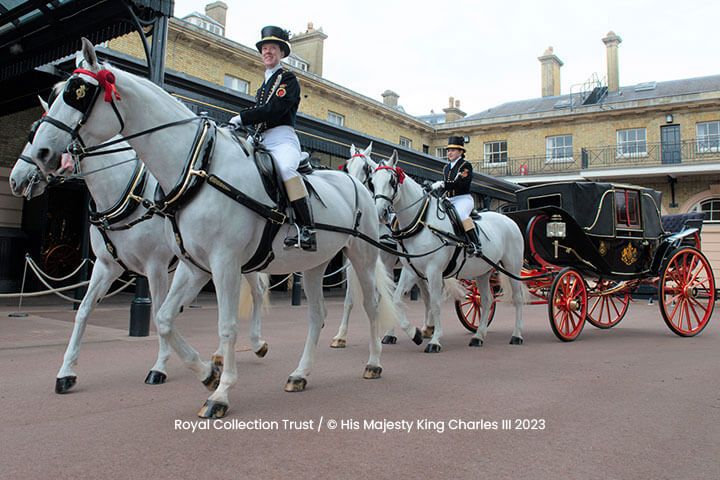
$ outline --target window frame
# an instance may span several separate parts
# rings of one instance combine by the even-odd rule
[[[614,193],[615,215],[615,222],[616,230],[642,230],[642,225],[640,206],[640,192],[629,189],[615,189]],[[622,199],[622,203],[617,202],[620,197]]]
[[[412,149],[412,140],[406,137],[400,136],[398,145],[407,149]]]
[[[644,126],[639,128],[635,128],[621,129],[616,131],[616,159],[631,158],[639,158],[648,156],[647,147],[647,130]],[[635,139],[631,140],[626,137],[631,132],[635,132]],[[639,140],[637,135],[641,131],[643,135],[643,139]],[[634,147],[632,152],[630,151],[630,146]],[[621,136],[625,136],[625,138],[621,140]],[[643,147],[641,152],[639,146]]]
[[[569,163],[574,162],[573,143],[573,138],[572,134],[566,134],[562,135],[546,136],[546,163]],[[563,139],[563,145],[558,147],[555,143],[558,139]],[[563,154],[567,154],[569,148],[569,155],[558,156],[557,152],[562,150]],[[569,145],[566,143],[569,137]],[[550,146],[552,142],[554,145]]]
[[[715,153],[720,152],[720,123],[719,119],[714,121],[698,122],[696,124],[696,146],[697,152],[701,154],[708,153]],[[705,133],[701,139],[700,127],[702,126],[714,126],[718,133]],[[701,142],[708,142],[709,146],[701,146]],[[709,137],[709,140],[705,140],[705,137]]]
[[[342,127],[346,126],[345,125],[345,119],[346,119],[345,115],[329,110],[328,109],[327,121],[332,124]],[[332,117],[334,116],[340,121],[338,122],[334,121]]]
[[[224,76],[224,86],[234,91],[241,92],[239,93],[249,94],[250,86],[250,82],[244,79],[226,73]],[[228,85],[230,79],[230,83],[239,82],[243,82],[245,85],[245,89],[244,91],[240,89],[236,88],[231,85]]]
[[[508,159],[508,153],[507,140],[498,140],[494,141],[483,142],[483,154],[484,166],[491,167],[507,165]],[[492,151],[488,152],[488,147],[493,148],[491,147],[498,144],[499,148],[497,152]],[[498,156],[499,160],[495,161],[491,160],[494,156]],[[503,143],[504,145],[504,151],[503,148]]]
[[[712,196],[700,201],[695,204],[689,211],[691,213],[696,212],[705,214],[705,218],[703,219],[703,223],[712,224],[720,224],[720,196]],[[710,209],[706,210],[702,209],[703,204],[710,204]],[[717,209],[713,209],[714,206]]]

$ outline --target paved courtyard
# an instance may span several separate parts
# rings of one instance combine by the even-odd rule
[[[306,332],[306,307],[292,307],[286,294],[273,294],[262,330],[271,350],[263,360],[248,350],[246,322],[241,325],[238,351],[239,382],[231,393],[231,407],[224,422],[199,422],[195,414],[209,393],[174,356],[170,363],[166,385],[149,387],[142,382],[156,355],[157,337],[131,338],[127,335],[130,296],[122,295],[100,305],[90,320],[77,369],[79,382],[70,394],[58,395],[52,391],[75,312],[66,304],[44,299],[23,307],[25,318],[8,317],[18,306],[5,303],[0,309],[1,437],[0,478],[156,478],[354,478],[456,478],[701,479],[720,478],[720,327],[717,312],[706,330],[696,338],[678,338],[664,325],[657,306],[640,299],[632,304],[626,319],[613,330],[600,331],[587,324],[577,342],[561,343],[550,330],[545,306],[526,306],[525,345],[508,346],[514,319],[511,307],[501,304],[484,348],[468,348],[469,334],[458,322],[451,304],[444,306],[445,335],[441,354],[426,354],[405,337],[383,350],[383,376],[379,381],[360,378],[367,358],[367,323],[359,312],[353,313],[347,349],[329,349],[342,312],[342,296],[328,297],[328,318],[320,340],[315,368],[304,393],[285,393],[282,386],[300,357]],[[216,308],[213,295],[205,294],[177,320],[181,332],[207,358],[217,346]],[[408,302],[409,317],[418,324],[422,319],[422,302]]]

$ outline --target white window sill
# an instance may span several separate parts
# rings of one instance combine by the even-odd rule
[[[571,157],[563,157],[561,158],[546,158],[545,162],[546,164],[567,163],[573,163],[575,158]]]

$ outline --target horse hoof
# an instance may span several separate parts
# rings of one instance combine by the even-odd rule
[[[259,350],[255,352],[256,356],[260,358],[264,358],[266,355],[269,349],[268,343],[264,342],[262,346]]]
[[[478,338],[474,337],[472,337],[470,342],[469,345],[471,347],[482,347],[483,345],[483,341]]]
[[[434,333],[434,326],[427,326],[422,329],[422,337],[425,338],[432,338],[432,337]]]
[[[376,379],[381,377],[382,367],[378,366],[375,366],[367,365],[364,371],[363,376],[364,379]]]
[[[287,392],[297,392],[304,391],[306,387],[308,381],[304,378],[298,377],[289,377],[284,389]]]
[[[346,340],[344,339],[334,339],[331,344],[330,347],[333,348],[345,348],[346,346]]]
[[[382,340],[382,344],[396,344],[397,342],[397,337],[390,335],[386,335]]]
[[[412,340],[417,345],[421,345],[423,341],[422,338],[422,334],[420,330],[416,328],[415,334]]]
[[[198,413],[198,417],[207,419],[214,418],[221,418],[225,416],[228,408],[228,405],[218,402],[207,400],[201,408]]]
[[[211,358],[212,364],[218,367],[223,367],[224,365],[224,357],[221,355],[213,355]]]
[[[66,393],[68,391],[76,384],[77,376],[67,376],[66,377],[56,378],[55,393],[60,394]]]
[[[213,391],[217,389],[219,385],[220,381],[221,374],[222,372],[220,367],[214,363],[213,363],[210,375],[202,382],[208,390]]]
[[[145,384],[153,385],[157,385],[164,384],[166,380],[167,376],[165,373],[155,370],[151,370],[148,374],[145,380]]]
[[[441,350],[441,345],[437,344],[429,343],[426,347],[424,351],[426,352],[424,353],[439,353]]]
[[[523,339],[519,337],[513,336],[512,336],[510,340],[509,344],[514,345],[522,345],[523,343]]]

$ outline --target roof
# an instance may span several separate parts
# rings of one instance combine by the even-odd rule
[[[182,20],[187,21],[188,18],[192,17],[196,17],[201,19],[207,22],[215,25],[219,27],[224,29],[225,28],[221,23],[214,19],[204,14],[195,11],[190,14],[185,16],[186,17],[182,17]]]
[[[661,82],[646,82],[636,85],[621,87],[618,92],[608,93],[599,104],[609,105],[628,102],[709,92],[720,91],[720,75],[709,76]],[[542,97],[505,103],[482,112],[465,117],[460,121],[464,122],[525,114],[557,111],[570,108],[571,102],[574,102],[573,111],[581,112],[586,106],[582,105],[581,97],[576,93],[557,96]]]
[[[53,1],[39,0],[0,0],[0,89],[3,93],[0,108],[2,112],[16,111],[36,104],[35,94],[48,80],[36,68],[75,52],[81,48],[80,37],[87,37],[94,45],[136,30],[135,21],[145,21],[172,14],[174,4],[173,0],[57,0]]]

